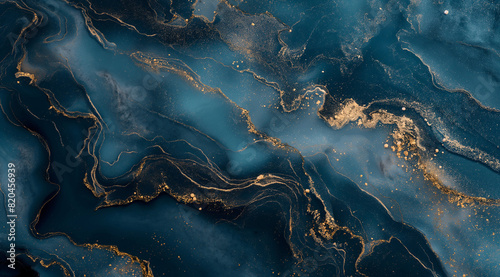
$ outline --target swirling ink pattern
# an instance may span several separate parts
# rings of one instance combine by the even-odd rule
[[[228,0],[133,0],[111,1],[79,0],[0,0],[0,69],[1,181],[3,214],[8,218],[9,187],[7,164],[15,164],[16,186],[15,269],[8,267],[11,227],[2,220],[2,276],[427,276],[500,276],[500,4],[493,0],[419,1],[370,0],[256,1]]]

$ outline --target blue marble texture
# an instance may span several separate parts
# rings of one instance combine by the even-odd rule
[[[0,0],[0,178],[2,223],[0,227],[0,276],[244,276],[367,276],[471,276],[499,277],[500,271],[500,2],[493,0],[418,1],[370,0],[269,0],[143,0],[100,1],[90,0]],[[15,213],[15,228],[8,224]]]

